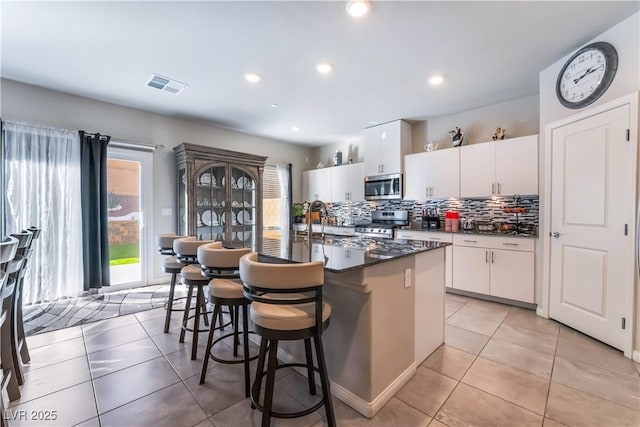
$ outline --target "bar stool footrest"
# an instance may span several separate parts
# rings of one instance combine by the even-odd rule
[[[326,396],[322,396],[318,403],[306,409],[297,412],[289,413],[285,413],[274,411],[270,411],[270,416],[277,418],[282,418],[284,419],[301,417],[309,414],[321,408],[325,403]],[[308,365],[303,363],[288,363],[284,364],[278,364],[275,369],[277,370],[282,368],[291,367],[299,367],[308,369]],[[252,388],[251,397],[252,405],[262,412],[264,412],[263,406],[258,401],[254,394],[254,390]],[[314,366],[310,368],[315,372],[320,372],[318,367]],[[260,373],[261,378],[266,375],[266,371]]]
[[[235,364],[244,363],[244,358],[240,358],[232,360],[226,359],[222,359],[218,357],[213,354],[214,347],[216,343],[230,337],[232,337],[236,334],[232,332],[230,333],[219,337],[212,342],[211,347],[209,354],[209,358],[219,363],[228,364]],[[248,360],[251,361],[258,359],[259,354],[253,355],[255,356],[250,356]],[[249,331],[248,334],[257,334],[253,331]],[[243,331],[238,331],[238,335],[242,335]]]

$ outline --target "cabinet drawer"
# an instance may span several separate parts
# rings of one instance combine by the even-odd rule
[[[515,250],[524,251],[534,251],[535,243],[534,239],[510,237],[506,237],[477,235],[462,235],[458,234],[453,236],[453,244],[458,246],[477,247],[481,247],[495,249]]]
[[[437,232],[433,232],[413,230],[396,230],[395,238],[402,239],[414,240],[423,241],[430,241],[445,242],[450,243],[453,241],[453,237],[451,233]]]

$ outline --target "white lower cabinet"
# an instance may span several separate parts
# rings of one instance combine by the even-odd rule
[[[396,230],[395,238],[402,239],[424,241],[430,241],[446,243],[452,243],[452,233],[436,232],[431,232],[415,230]],[[448,287],[452,287],[452,253],[453,247],[448,245],[445,249],[445,285]]]
[[[535,259],[533,239],[508,238],[468,235],[454,235],[453,240],[453,288],[529,303],[534,303],[534,268]]]

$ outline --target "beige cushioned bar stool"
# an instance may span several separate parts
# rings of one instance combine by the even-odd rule
[[[198,259],[201,265],[203,272],[207,277],[213,279],[209,282],[210,300],[214,305],[212,325],[209,332],[206,350],[199,384],[204,384],[209,358],[220,363],[231,364],[244,363],[245,389],[245,396],[250,397],[250,362],[258,357],[249,357],[249,329],[248,314],[249,302],[244,296],[242,283],[239,279],[239,259],[252,251],[248,248],[236,249],[224,249],[219,245],[209,244],[198,247]],[[223,306],[228,306],[233,320],[233,332],[221,336],[214,340],[216,320],[221,312]],[[237,359],[222,359],[214,354],[213,348],[216,343],[233,335],[233,356]],[[242,314],[243,357],[238,359],[239,330],[239,311],[242,306]]]
[[[12,303],[11,314],[7,320],[11,326],[11,351],[13,359],[14,369],[14,373],[19,385],[24,385],[23,360],[20,353],[22,345],[26,345],[25,339],[21,342],[18,335],[19,323],[22,322],[22,317],[18,318],[19,312],[21,316],[22,309],[18,310],[18,303],[22,301],[21,297],[23,280],[28,260],[31,253],[31,242],[33,237],[33,233],[27,230],[22,230],[21,232],[10,235],[18,240],[18,245],[15,257],[16,261],[19,257],[22,261],[19,270],[14,273],[15,277],[15,288],[11,297]]]
[[[2,285],[0,289],[0,301],[1,305],[0,320],[0,351],[1,371],[0,376],[1,380],[0,385],[2,394],[6,391],[9,401],[15,401],[21,397],[18,380],[15,371],[12,350],[11,326],[10,317],[12,314],[12,303],[15,292],[18,273],[24,260],[20,257],[16,257],[16,253],[19,245],[18,239],[11,237],[5,237],[0,243],[0,270],[3,274]],[[1,396],[0,400],[4,400]]]
[[[185,264],[179,262],[175,255],[173,248],[173,243],[176,239],[185,237],[187,236],[178,236],[174,234],[161,234],[156,236],[156,243],[159,253],[165,255],[170,255],[163,260],[163,271],[166,273],[171,274],[171,279],[168,298],[165,307],[166,312],[165,319],[164,332],[168,334],[170,325],[172,312],[177,311],[183,311],[183,308],[173,308],[173,304],[179,299],[174,299],[176,280],[177,276],[181,271]]]
[[[240,276],[244,286],[245,297],[251,301],[251,318],[254,324],[255,332],[262,337],[255,380],[251,392],[252,405],[263,411],[262,427],[270,426],[271,417],[282,418],[292,418],[306,415],[325,405],[328,426],[336,426],[330,391],[330,386],[322,343],[322,333],[329,325],[331,305],[322,299],[322,290],[324,282],[324,266],[322,262],[276,264],[259,262],[257,253],[249,253],[240,259]],[[275,375],[277,369],[292,366],[306,367],[310,394],[315,394],[314,372],[318,372],[320,376],[323,398],[310,408],[294,413],[283,413],[272,410]],[[278,364],[277,359],[278,341],[305,340],[306,364],[298,363]],[[262,406],[259,402],[267,350],[268,359],[264,397]],[[313,366],[310,348],[310,338],[314,341],[318,367]]]
[[[209,326],[208,316],[203,288],[208,285],[209,279],[203,275],[197,257],[197,251],[200,246],[212,243],[221,246],[221,242],[214,242],[210,240],[197,240],[195,237],[192,236],[176,239],[173,244],[173,249],[176,254],[177,260],[186,265],[181,270],[181,282],[188,287],[188,294],[186,299],[181,332],[179,342],[183,344],[185,337],[185,331],[192,331],[192,347],[191,360],[195,360],[197,356],[198,334],[209,330],[200,328],[200,318],[202,317],[206,326]],[[194,309],[195,314],[190,317],[191,301],[194,291],[194,287],[196,292],[196,300]],[[193,318],[193,327],[189,328],[187,325],[189,318]]]

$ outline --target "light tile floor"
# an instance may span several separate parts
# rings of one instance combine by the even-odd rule
[[[447,294],[445,343],[418,367],[416,374],[373,419],[367,419],[336,399],[335,410],[339,426],[517,426],[636,426],[640,424],[640,366],[607,346],[555,322],[536,317],[533,311]],[[34,425],[131,426],[258,426],[261,416],[242,395],[242,365],[223,365],[211,362],[205,385],[199,386],[198,380],[202,359],[189,360],[189,344],[178,344],[179,320],[174,320],[170,334],[162,333],[164,312],[161,308],[29,337],[33,361],[27,368],[22,399],[13,403],[5,415],[11,418],[10,426]],[[298,409],[309,403],[305,378],[288,368],[279,373],[276,394],[279,409]],[[325,426],[325,415],[322,409],[303,418],[274,421],[275,426]],[[50,419],[34,422],[33,416]]]

